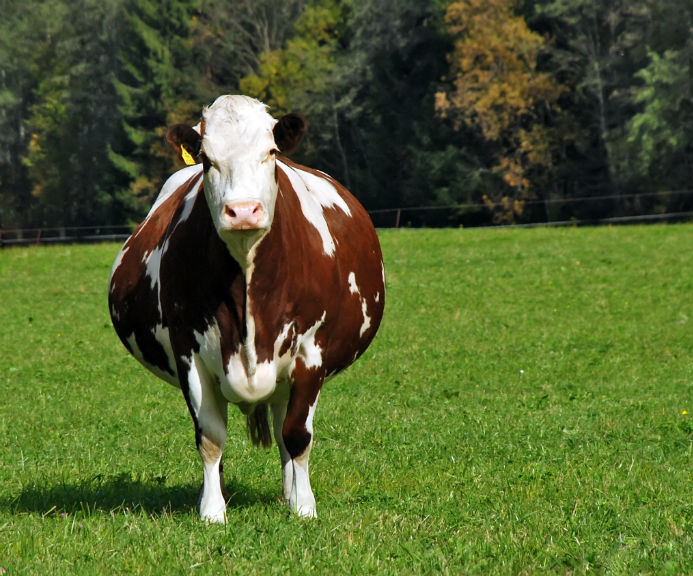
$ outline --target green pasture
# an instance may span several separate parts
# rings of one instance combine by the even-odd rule
[[[394,230],[381,232],[387,271],[387,309],[381,331],[365,357],[323,389],[315,420],[316,439],[310,467],[320,518],[311,522],[291,517],[280,500],[280,470],[277,452],[253,448],[247,439],[242,415],[231,411],[225,467],[230,496],[227,526],[206,526],[197,518],[196,501],[202,474],[190,419],[180,392],[147,373],[122,347],[111,328],[106,303],[107,280],[118,245],[0,249],[0,574],[583,574],[693,574],[693,225],[575,229]]]

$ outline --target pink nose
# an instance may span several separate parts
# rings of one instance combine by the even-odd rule
[[[240,202],[233,204],[229,204],[225,206],[224,215],[230,229],[233,230],[249,230],[258,229],[261,225],[265,216],[264,210],[262,204],[255,202]]]

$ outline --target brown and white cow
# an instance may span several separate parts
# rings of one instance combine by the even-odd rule
[[[202,519],[224,523],[226,516],[221,461],[226,435],[228,402],[238,405],[246,415],[253,442],[271,444],[267,406],[271,408],[274,437],[281,456],[284,497],[297,515],[315,517],[315,502],[307,470],[313,438],[313,417],[322,384],[356,360],[374,339],[384,309],[384,270],[378,238],[366,211],[344,187],[324,173],[295,164],[281,154],[295,149],[305,130],[304,120],[293,114],[274,120],[261,102],[242,96],[222,96],[205,109],[197,131],[179,124],[166,135],[178,152],[195,154],[201,163],[182,169],[170,177],[145,220],[125,243],[113,266],[108,297],[113,325],[126,348],[154,374],[181,388],[196,428],[196,443],[203,462],[203,484],[199,506]]]

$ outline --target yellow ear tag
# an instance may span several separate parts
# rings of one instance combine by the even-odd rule
[[[184,146],[181,146],[180,149],[182,158],[185,164],[189,166],[197,164],[196,163],[196,162],[189,152],[186,150]]]

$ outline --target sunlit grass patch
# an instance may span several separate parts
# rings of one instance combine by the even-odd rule
[[[387,312],[379,336],[361,361],[325,387],[315,418],[316,439],[310,466],[320,516],[314,523],[292,518],[280,500],[280,472],[277,453],[250,447],[241,414],[231,411],[225,468],[231,494],[227,526],[206,526],[197,519],[196,504],[201,475],[190,419],[179,391],[151,376],[128,355],[109,326],[105,289],[116,245],[0,250],[0,566],[10,574],[160,573],[443,573],[458,574],[577,573],[688,573],[693,555],[693,434],[692,405],[693,226],[675,226],[549,230],[402,230],[381,232],[388,279]]]

